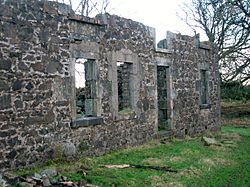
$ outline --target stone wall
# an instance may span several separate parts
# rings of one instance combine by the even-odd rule
[[[202,132],[207,129],[213,131],[219,130],[220,109],[219,82],[219,67],[215,60],[216,56],[210,45],[205,42],[199,42],[199,34],[193,37],[185,36],[178,34],[168,34],[168,44],[171,51],[172,51],[170,68],[171,68],[171,97],[173,104],[173,113],[171,118],[172,122],[171,126],[173,134],[176,136],[183,137],[184,135],[188,135],[192,136]],[[207,78],[208,86],[208,101],[204,106],[201,102],[201,70],[206,70],[208,75]]]
[[[30,165],[53,158],[76,157],[82,155],[100,155],[112,150],[128,146],[138,145],[158,135],[157,70],[157,66],[167,66],[169,71],[167,78],[167,119],[171,129],[164,135],[184,136],[185,134],[192,135],[200,133],[206,129],[219,130],[219,87],[218,66],[214,60],[214,53],[209,45],[200,43],[198,38],[172,34],[167,37],[165,42],[168,49],[159,51],[155,49],[154,29],[134,21],[109,14],[99,15],[95,19],[83,17],[74,14],[68,5],[53,2],[29,0],[0,0],[0,151],[0,169],[7,169]],[[76,119],[74,63],[79,58],[90,59],[94,64],[90,94],[92,100],[87,104],[88,110],[94,112],[94,117],[84,117]],[[131,110],[123,113],[119,111],[117,68],[117,62],[125,62],[131,64],[129,91],[131,96]],[[205,105],[200,104],[200,69],[206,70],[208,75],[209,102]]]

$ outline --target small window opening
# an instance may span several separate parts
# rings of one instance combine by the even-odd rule
[[[77,59],[75,65],[75,77],[76,97],[76,118],[96,116],[95,103],[96,94],[96,90],[95,69],[95,61],[90,59]]]
[[[200,97],[201,101],[201,104],[208,104],[208,90],[207,75],[207,70],[201,70],[201,91],[200,95],[201,99]]]
[[[168,109],[167,105],[168,101],[168,89],[167,87],[168,83],[167,81],[168,67],[162,66],[157,66],[157,81],[158,105],[158,129],[159,131],[166,130],[170,130],[170,126],[168,122]]]
[[[131,85],[132,87],[131,81],[132,67],[132,63],[122,62],[117,62],[117,79],[118,97],[118,111],[127,110],[132,110],[132,105],[131,100],[132,102],[131,95],[132,97],[131,90],[132,92]]]
[[[188,131],[189,130],[185,129],[185,135],[188,135]]]

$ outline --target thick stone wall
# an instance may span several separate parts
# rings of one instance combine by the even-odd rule
[[[219,130],[219,86],[218,67],[214,60],[214,53],[210,47],[199,42],[198,38],[172,34],[166,40],[168,49],[160,52],[155,50],[154,39],[154,29],[137,22],[116,16],[107,15],[98,15],[95,19],[77,16],[73,13],[69,6],[53,2],[29,0],[0,0],[0,150],[0,169],[6,169],[30,165],[53,158],[76,157],[82,155],[99,155],[118,148],[140,144],[151,138],[156,137],[158,133],[157,71],[157,65],[168,66],[167,89],[168,124],[171,130],[167,133],[175,136],[194,135],[207,129]],[[95,117],[84,117],[76,120],[75,88],[74,65],[77,58],[90,59],[94,64],[92,88],[88,94],[94,95],[88,105],[89,109],[94,111]],[[129,88],[131,107],[130,111],[119,111],[117,68],[117,62],[125,62],[131,64]],[[200,104],[200,68],[208,72],[209,102],[204,105]]]
[[[0,3],[0,67],[0,98],[1,102],[0,107],[0,149],[2,150],[0,154],[0,168],[6,168],[22,166],[33,163],[50,157],[50,149],[51,139],[55,140],[67,139],[71,120],[69,99],[71,96],[71,90],[68,86],[71,82],[68,59],[69,57],[69,46],[70,42],[68,38],[69,32],[69,22],[67,18],[55,12],[51,5],[37,1],[5,1],[1,0]]]
[[[172,42],[172,46],[173,53],[171,58],[172,60],[172,70],[173,112],[174,110],[173,118],[172,131],[176,136],[193,135],[200,133],[207,129],[213,131],[217,131],[220,127],[218,126],[219,122],[220,108],[219,101],[219,68],[215,61],[216,56],[211,47],[205,43],[200,43],[198,36],[191,37],[178,35],[174,35],[174,37],[170,37]],[[201,104],[201,70],[206,70],[208,75],[207,78],[208,98],[209,98],[206,104]]]

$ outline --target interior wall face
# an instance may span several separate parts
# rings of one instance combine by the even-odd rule
[[[155,50],[153,29],[137,22],[116,16],[107,14],[98,16],[94,19],[75,15],[69,6],[55,2],[22,0],[0,0],[0,150],[0,166],[1,170],[31,165],[53,158],[77,157],[81,155],[100,155],[112,150],[124,147],[137,145],[158,136],[158,120],[160,104],[167,109],[167,121],[170,128],[166,129],[166,135],[183,137],[186,133],[192,136],[207,129],[214,130],[219,130],[219,85],[218,66],[214,61],[214,52],[208,44],[204,45],[195,37],[191,37],[174,34],[167,38],[169,48],[164,52]],[[75,61],[80,58],[87,59],[95,63],[92,78],[87,80],[91,83],[90,101],[86,106],[90,107],[89,111],[93,110],[95,115],[86,115],[76,119]],[[117,71],[117,61],[129,65],[129,73],[124,72],[124,83],[128,86],[123,90],[126,106],[123,110],[119,109],[119,91]],[[157,67],[163,65],[167,67],[168,73],[166,82],[167,97],[162,104],[158,102],[159,91],[165,91],[157,89]],[[207,74],[208,103],[200,103],[201,88],[201,70],[205,70]],[[129,81],[125,78],[129,74]]]

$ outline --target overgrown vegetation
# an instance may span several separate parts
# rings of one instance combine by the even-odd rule
[[[221,96],[222,98],[221,107],[222,125],[244,126],[250,126],[250,86],[243,86],[241,83],[237,82],[231,82],[229,83],[222,83],[221,88]]]
[[[222,82],[221,85],[221,97],[223,100],[240,101],[240,100],[243,101],[250,100],[250,86],[245,86],[239,82],[235,81],[231,82]]]

